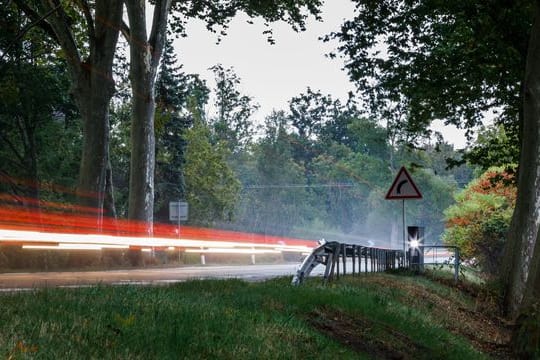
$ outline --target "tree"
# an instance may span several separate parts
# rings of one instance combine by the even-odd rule
[[[125,2],[130,27],[122,23],[122,8],[124,1],[78,1],[75,7],[69,7],[58,1],[35,0],[30,2],[15,0],[16,4],[32,22],[31,26],[40,26],[63,50],[71,77],[73,90],[84,124],[84,141],[78,187],[81,194],[94,194],[94,197],[81,196],[83,202],[100,209],[105,201],[106,171],[108,160],[108,142],[109,138],[108,107],[114,91],[114,81],[112,75],[112,64],[120,28],[130,41],[133,113],[131,151],[129,218],[151,222],[153,215],[154,166],[154,86],[157,69],[165,41],[166,30],[171,0],[155,1],[150,35],[146,30],[146,1],[129,0]],[[296,30],[303,30],[308,14],[318,15],[320,0],[306,0],[294,3],[283,1],[271,3],[222,2],[215,0],[207,2],[174,2],[174,30],[183,33],[185,22],[190,18],[199,18],[204,20],[211,31],[217,26],[226,29],[228,22],[239,11],[243,11],[250,17],[261,17],[268,21],[286,21]]]
[[[57,1],[38,0],[34,1],[14,0],[15,4],[31,21],[29,27],[39,26],[47,35],[61,47],[71,79],[71,90],[82,118],[84,139],[79,173],[78,188],[80,202],[98,209],[103,209],[105,199],[106,179],[106,168],[108,161],[109,119],[108,118],[109,104],[115,90],[112,72],[113,60],[121,22],[123,0],[98,0],[94,2],[80,1],[73,6]]]
[[[503,125],[495,125],[487,127],[483,127],[478,131],[478,135],[476,141],[467,151],[465,159],[475,164],[479,165],[486,170],[493,166],[500,166],[512,163],[519,158],[519,150],[518,142],[510,138],[513,134],[508,134]]]
[[[159,217],[161,221],[168,220],[168,202],[186,198],[187,194],[186,188],[185,171],[187,141],[185,135],[189,128],[193,126],[193,113],[202,113],[202,107],[206,105],[210,91],[198,76],[185,74],[177,64],[177,59],[172,46],[172,41],[168,39],[165,48],[156,84],[156,107],[155,122],[156,144],[156,170],[155,215]]]
[[[388,172],[385,160],[354,151],[335,143],[328,151],[314,159],[313,170],[313,176],[316,180],[315,184],[323,184],[327,186],[313,189],[314,193],[318,195],[319,205],[324,208],[325,223],[346,233],[350,233],[364,224],[371,210],[366,204],[370,193],[374,188]]]
[[[126,5],[130,24],[131,65],[133,97],[132,149],[130,185],[129,218],[137,220],[151,221],[153,216],[154,160],[154,82],[165,39],[166,29],[171,1],[166,0],[155,3],[151,34],[147,36],[145,20],[145,1],[127,1]],[[211,30],[216,25],[225,27],[238,10],[243,10],[251,17],[260,16],[271,21],[286,20],[294,26],[298,25],[303,28],[306,15],[302,14],[301,9],[307,7],[311,13],[316,14],[319,1],[315,0],[308,0],[299,4],[293,4],[286,2],[279,2],[271,5],[255,3],[222,3],[218,1],[213,1],[202,4],[198,2],[176,2],[172,7],[175,12],[173,16],[173,29],[183,32],[185,19],[193,17],[203,19]]]
[[[225,2],[214,0],[202,3],[197,1],[183,2],[173,2],[169,0],[157,0],[154,5],[154,14],[149,36],[146,30],[146,15],[145,1],[141,0],[126,1],[126,5],[130,26],[126,31],[130,40],[132,89],[133,95],[132,150],[131,154],[129,218],[150,223],[153,217],[154,168],[155,164],[154,155],[155,138],[154,133],[154,85],[157,69],[165,41],[169,10],[173,9],[172,22],[173,31],[185,33],[185,21],[190,18],[198,18],[204,20],[211,31],[220,26],[224,31],[229,21],[241,10],[251,17],[261,17],[268,21],[286,21],[296,30],[303,30],[308,14],[318,15],[321,0],[305,0],[298,2],[281,1],[269,3],[251,2]]]
[[[13,4],[0,8],[0,15],[4,22],[0,35],[0,47],[2,56],[0,64],[0,166],[0,188],[24,203],[28,197],[37,200],[51,198],[59,194],[42,193],[42,185],[56,181],[60,185],[73,187],[76,180],[71,174],[75,150],[80,151],[79,135],[74,107],[68,95],[69,81],[65,75],[65,62],[53,55],[56,46],[45,41],[46,35],[38,28],[28,28],[28,21]],[[57,152],[58,148],[65,151],[61,154]],[[23,29],[29,30],[23,33]]]
[[[187,143],[185,171],[187,200],[190,205],[190,222],[207,225],[215,221],[224,219],[228,220],[232,219],[235,205],[240,188],[240,184],[231,168],[227,165],[228,148],[224,143],[212,144],[210,140],[211,133],[208,127],[201,121],[200,117],[196,116],[194,126],[188,130],[184,136]]]
[[[540,4],[535,1],[535,20],[531,31],[523,89],[524,94],[522,144],[520,158],[520,167],[518,177],[518,192],[515,210],[511,222],[503,266],[504,304],[507,311],[513,315],[517,315],[517,322],[513,337],[514,348],[520,356],[535,357],[540,356],[540,313],[538,309],[540,305],[540,241],[538,241],[540,216],[540,164],[538,160],[540,156],[540,64],[538,60],[540,56]]]
[[[289,107],[290,113],[288,119],[293,131],[293,136],[295,140],[293,143],[293,155],[296,161],[303,163],[308,173],[310,172],[310,166],[313,158],[320,154],[321,149],[316,148],[315,145],[321,134],[323,127],[337,118],[342,106],[339,100],[333,100],[330,95],[324,95],[319,91],[314,91],[308,88],[306,92],[292,98],[289,102]]]
[[[506,167],[492,167],[468,185],[465,189],[455,196],[456,203],[445,210],[446,228],[443,239],[445,243],[460,246],[460,255],[464,258],[477,264],[485,275],[489,277],[494,277],[498,275],[501,265],[502,254],[506,236],[514,208],[516,197],[516,190],[513,171],[506,171]]]
[[[246,95],[242,95],[238,89],[241,80],[234,72],[233,68],[224,69],[222,65],[218,64],[210,68],[214,73],[216,81],[215,97],[216,96],[215,106],[217,110],[217,115],[215,119],[211,119],[212,124],[217,140],[226,142],[232,154],[236,154],[246,149],[253,137],[254,133],[254,127],[251,121],[251,117],[257,110],[259,106],[253,103],[253,99]]]
[[[339,31],[327,36],[325,40],[338,39],[341,43],[338,49],[346,58],[346,68],[372,106],[372,112],[386,111],[387,105],[394,107],[393,112],[404,114],[397,125],[409,133],[428,133],[429,124],[435,118],[462,127],[471,128],[480,122],[485,112],[501,110],[497,121],[505,125],[508,132],[516,135],[522,112],[521,95],[520,90],[524,72],[529,30],[532,22],[532,1],[507,2],[498,0],[485,1],[447,2],[418,0],[410,1],[386,1],[356,0],[357,6],[354,18],[345,22]]]
[[[130,46],[130,74],[132,93],[131,148],[130,166],[129,199],[128,218],[132,220],[145,221],[149,225],[148,232],[152,233],[151,224],[153,220],[154,204],[155,135],[154,130],[155,100],[155,82],[158,68],[165,43],[168,14],[171,6],[171,0],[159,0],[155,2],[150,33],[147,32],[146,15],[146,0],[131,0],[125,2],[129,23],[129,29],[127,35]]]
[[[243,212],[239,215],[245,227],[264,234],[283,235],[290,235],[294,228],[305,223],[306,218],[304,210],[310,206],[309,196],[306,186],[306,180],[303,165],[295,162],[292,155],[291,136],[287,132],[287,118],[284,112],[274,112],[265,119],[265,136],[254,146],[255,174],[251,184],[244,191],[244,203]]]

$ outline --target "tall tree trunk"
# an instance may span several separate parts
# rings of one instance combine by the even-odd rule
[[[155,140],[154,130],[154,124],[155,102],[154,87],[157,71],[165,41],[168,11],[170,7],[170,0],[155,1],[152,29],[149,37],[147,37],[146,24],[146,2],[142,0],[127,0],[126,5],[130,28],[130,70],[132,89],[132,101],[131,146],[129,200],[128,217],[132,220],[143,221],[147,223],[146,229],[150,234],[152,230],[154,195]]]
[[[108,156],[109,126],[108,109],[110,101],[114,93],[114,81],[112,75],[113,62],[121,21],[123,0],[96,0],[93,4],[93,12],[90,4],[85,0],[75,3],[75,11],[79,11],[85,20],[86,38],[82,42],[78,42],[72,28],[72,20],[65,11],[61,1],[42,0],[34,8],[31,2],[20,0],[14,0],[18,7],[60,45],[65,56],[72,83],[72,91],[79,108],[83,122],[84,140],[79,174],[78,191],[80,203],[102,210],[105,190],[105,172]],[[83,43],[87,46],[88,57],[83,59],[79,47]]]
[[[524,111],[523,142],[520,161],[519,190],[511,231],[507,256],[513,256],[513,261],[511,271],[507,285],[506,300],[507,309],[510,315],[518,315],[512,341],[514,350],[520,358],[540,358],[540,241],[538,241],[540,221],[540,1],[536,0],[536,14],[530,37],[524,85]]]
[[[83,120],[83,131],[84,139],[80,166],[78,187],[77,192],[80,203],[100,210],[103,209],[106,180],[105,176],[108,157],[109,127],[109,118],[108,109],[110,100],[112,96],[111,84],[93,75],[88,74],[91,79],[85,80],[83,86],[73,91],[75,97]]]
[[[534,279],[527,281],[540,259],[537,255],[533,257],[533,253],[538,235],[540,223],[540,36],[539,1],[536,5],[536,17],[531,32],[523,90],[523,119],[522,142],[518,183],[518,193],[516,205],[509,232],[503,263],[501,276],[503,288],[503,307],[508,317],[515,318],[517,314],[528,284],[534,283]]]

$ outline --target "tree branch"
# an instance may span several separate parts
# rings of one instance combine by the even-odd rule
[[[52,27],[48,22],[44,21],[49,16],[54,13],[61,4],[47,12],[46,14],[42,16],[28,5],[26,1],[22,0],[14,0],[14,1],[18,8],[22,10],[25,14],[32,22],[31,26],[21,35],[23,35],[34,26],[38,25],[52,38],[56,41],[59,41]]]
[[[130,33],[130,29],[128,25],[123,21],[122,21],[120,25],[120,30],[122,34],[128,43],[130,43],[130,38],[131,34]]]
[[[20,39],[30,30],[35,26],[39,26],[43,30],[50,36],[55,37],[54,31],[52,29],[49,24],[44,21],[47,17],[51,15],[58,7],[52,9],[42,16],[34,12],[31,17],[25,9],[24,9],[17,4],[21,10],[25,13],[32,22],[23,28],[16,36],[13,40],[6,48],[2,55],[0,57],[0,64],[4,58],[11,50]],[[28,7],[25,3],[21,4],[28,9],[32,14],[32,9],[28,8]]]
[[[55,34],[55,39],[62,48],[65,53],[66,59],[71,72],[78,77],[81,70],[81,57],[72,33],[69,23],[67,14],[64,11],[60,1],[58,0],[41,0],[40,2],[44,9],[55,9],[50,18],[50,25]]]
[[[155,68],[159,65],[159,63],[164,46],[166,37],[167,22],[167,18],[171,7],[171,0],[157,0],[154,9],[152,27],[148,41],[151,48],[153,54],[152,59],[152,67]]]
[[[21,156],[13,143],[5,136],[0,133],[0,140],[3,140],[11,150],[20,163],[23,163],[23,156]],[[17,164],[16,163],[9,159],[6,159],[6,161],[9,161],[13,163],[13,164]]]
[[[78,0],[74,2],[79,6],[83,13],[87,23],[88,34],[90,47],[92,49],[96,48],[95,47],[95,26],[93,18],[87,0]]]

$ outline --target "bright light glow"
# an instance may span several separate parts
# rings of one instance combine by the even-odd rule
[[[186,249],[185,253],[216,253],[239,254],[262,254],[277,253],[281,253],[280,251],[267,249],[256,249],[234,248],[210,248],[206,249]]]
[[[118,245],[114,245],[106,244],[108,245],[85,244],[79,244],[61,243],[57,245],[23,245],[22,247],[23,249],[36,250],[42,249],[51,250],[93,250],[114,249],[128,249],[130,246]]]
[[[103,248],[118,248],[123,249],[131,247],[145,247],[174,248],[178,247],[191,248],[217,248],[222,250],[229,248],[231,253],[238,253],[238,249],[234,249],[240,245],[256,248],[254,250],[246,249],[246,253],[268,253],[284,251],[302,253],[311,251],[311,248],[307,246],[264,244],[241,242],[187,239],[152,237],[135,237],[89,234],[75,234],[43,232],[0,229],[0,243],[22,243],[33,247],[23,247],[26,249],[37,249],[36,246],[41,246],[46,249],[75,249],[100,250]],[[58,242],[60,246],[53,246],[49,244]],[[202,252],[198,250],[194,252]]]
[[[413,248],[418,248],[420,244],[418,240],[415,239],[410,241],[410,246]]]
[[[46,207],[55,209],[55,212],[48,212],[43,209],[28,209],[15,205],[0,207],[0,245],[10,245],[21,246],[25,249],[74,250],[131,249],[147,252],[152,251],[176,250],[203,253],[208,252],[257,254],[286,252],[309,253],[316,245],[316,241],[269,235],[184,226],[180,237],[177,225],[153,223],[153,236],[148,236],[148,223],[108,218],[101,219],[98,226],[93,209],[73,207],[67,205],[51,203]],[[81,215],[59,212],[64,209],[80,211]]]

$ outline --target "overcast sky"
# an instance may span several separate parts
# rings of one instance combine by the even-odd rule
[[[354,91],[354,86],[343,69],[343,61],[339,59],[331,59],[324,56],[336,48],[336,43],[323,43],[318,38],[338,29],[345,19],[352,17],[354,6],[349,0],[332,0],[326,2],[322,9],[322,22],[312,19],[308,22],[306,32],[295,33],[288,25],[281,23],[273,24],[275,45],[269,44],[262,33],[265,29],[261,20],[252,25],[247,22],[248,18],[243,15],[236,17],[230,25],[227,36],[223,38],[220,44],[216,44],[217,36],[206,29],[202,21],[193,21],[188,24],[187,37],[175,40],[175,49],[185,72],[200,74],[202,78],[207,80],[209,86],[214,87],[213,74],[207,69],[219,63],[226,68],[233,67],[242,82],[240,90],[243,94],[251,96],[261,107],[255,117],[257,121],[261,121],[274,110],[287,110],[289,99],[306,91],[307,87],[329,94],[335,99],[345,100],[349,91]],[[444,129],[445,138],[459,148],[464,147],[463,134],[449,129]],[[442,125],[437,125],[436,130],[443,129]]]

